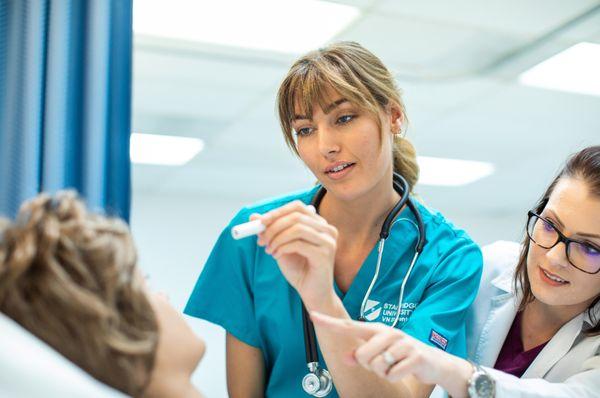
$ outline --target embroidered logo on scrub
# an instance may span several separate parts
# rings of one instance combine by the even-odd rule
[[[364,315],[369,322],[378,321],[388,325],[392,325],[396,317],[398,308],[397,304],[389,303],[382,303],[379,301],[368,299],[366,305]],[[402,307],[402,310],[397,324],[401,325],[407,321],[409,316],[415,308],[417,304],[413,303],[405,302]]]
[[[447,347],[448,341],[448,339],[444,337],[444,336],[432,329],[430,334],[429,341],[432,343],[445,351]]]
[[[367,300],[364,313],[365,317],[368,321],[374,321],[379,317],[381,313],[381,309],[380,302],[373,300]]]

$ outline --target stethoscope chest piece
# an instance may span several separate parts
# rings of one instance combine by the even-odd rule
[[[309,367],[310,372],[305,375],[302,381],[302,386],[305,392],[310,395],[316,397],[325,397],[332,391],[333,385],[332,378],[329,372],[325,369],[320,369],[317,363],[312,363],[313,367]]]

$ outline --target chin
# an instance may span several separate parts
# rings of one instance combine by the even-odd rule
[[[345,201],[349,202],[361,197],[363,195],[368,192],[370,188],[353,181],[349,181],[342,183],[328,183],[327,185],[323,184],[327,191],[339,200]]]
[[[534,286],[532,283],[531,290],[532,288],[532,293],[536,300],[540,302],[549,306],[554,306],[569,305],[569,303],[565,302],[564,298],[564,294],[557,294],[554,292],[548,291],[545,289],[538,286]]]
[[[190,352],[193,354],[194,368],[197,367],[200,362],[204,356],[204,355],[206,351],[206,346],[203,340],[197,337],[196,336],[194,343],[190,348]]]

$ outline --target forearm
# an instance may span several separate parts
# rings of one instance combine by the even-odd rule
[[[345,397],[369,397],[412,398],[417,397],[404,381],[393,383],[381,378],[372,372],[360,366],[353,366],[345,362],[344,357],[354,348],[359,346],[363,341],[355,337],[342,335],[331,331],[324,327],[317,326],[315,330],[318,338],[320,348],[334,381],[335,386],[340,396]],[[337,295],[333,294],[327,299],[318,301],[314,303],[305,303],[309,311],[315,311],[341,319],[351,319]]]
[[[440,365],[438,380],[436,384],[440,385],[452,398],[468,398],[468,383],[474,371],[472,364],[463,359],[444,352],[440,351],[439,365]]]

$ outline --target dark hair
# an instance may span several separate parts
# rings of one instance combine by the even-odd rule
[[[559,181],[563,178],[576,178],[585,182],[591,194],[600,198],[600,146],[590,146],[572,155],[548,187],[533,209],[535,213],[540,214],[544,209],[548,202],[551,195]],[[516,269],[513,283],[516,291],[521,290],[523,295],[519,310],[523,310],[527,304],[533,301],[534,297],[528,277],[527,266],[527,259],[530,243],[529,237],[525,234],[520,255]],[[588,309],[593,326],[585,332],[589,335],[600,335],[600,319],[594,319],[592,310],[596,304],[600,301],[600,293],[593,301]]]

